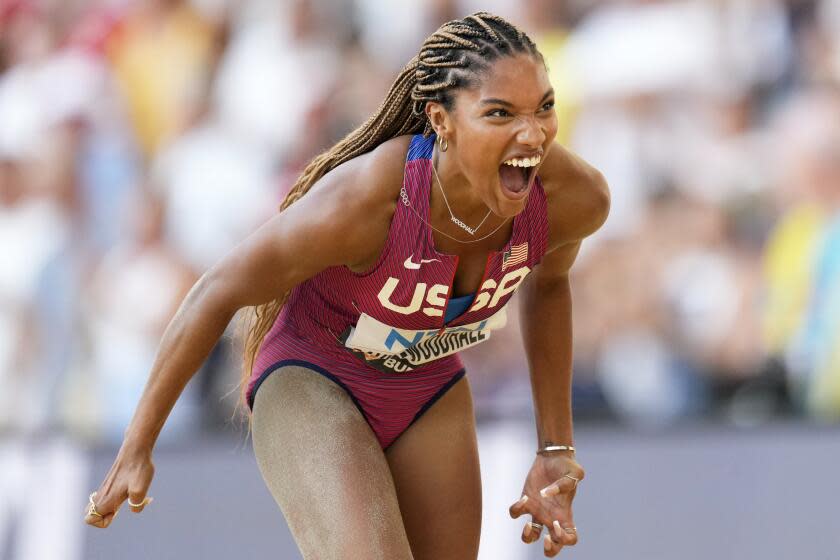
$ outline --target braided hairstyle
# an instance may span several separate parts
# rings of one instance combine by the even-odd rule
[[[371,151],[383,142],[401,135],[422,133],[427,136],[434,130],[425,114],[426,103],[432,101],[440,103],[448,110],[452,108],[455,90],[476,85],[482,73],[488,70],[490,62],[504,56],[527,54],[543,59],[535,45],[525,33],[502,18],[485,12],[478,12],[462,19],[447,22],[425,40],[419,53],[400,72],[380,107],[365,123],[350,133],[329,150],[315,157],[306,167],[280,206],[281,212],[308,192],[312,185],[325,174],[348,160]],[[288,296],[288,291],[276,300],[246,309],[239,327],[244,335],[244,353],[240,401],[244,402],[248,383],[258,351],[266,334],[274,323]]]

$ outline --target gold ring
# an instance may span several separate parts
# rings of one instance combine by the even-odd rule
[[[576,527],[572,526],[574,527],[563,527],[563,530],[567,533],[576,533]]]
[[[574,477],[569,474],[564,474],[563,477],[571,479],[575,481],[575,489],[580,481],[580,479]]]
[[[127,501],[127,502],[129,506],[137,508],[138,507],[142,507],[150,503],[151,499],[148,497],[146,497],[138,504],[133,503],[129,497]]]
[[[543,528],[543,525],[533,522],[527,522],[527,526],[528,525],[533,529],[541,533]]]
[[[95,501],[94,503],[93,499],[97,492],[95,491],[89,495],[89,504],[87,514],[100,517],[103,517],[103,515],[97,511]]]

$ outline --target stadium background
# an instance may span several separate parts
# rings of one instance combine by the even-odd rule
[[[259,477],[244,426],[234,415],[239,358],[228,335],[182,395],[155,449],[154,503],[139,517],[125,510],[106,532],[81,523],[87,499],[110,465],[148,374],[162,332],[189,287],[210,265],[273,213],[302,165],[373,112],[397,71],[441,22],[484,8],[509,18],[532,34],[545,56],[558,97],[560,140],[603,171],[612,188],[612,213],[605,227],[586,243],[573,272],[575,331],[575,409],[579,458],[589,473],[575,504],[581,543],[560,556],[583,559],[834,559],[840,554],[836,466],[840,457],[840,41],[840,0],[571,0],[0,0],[0,560],[103,558],[299,558],[280,514]],[[485,498],[481,560],[540,558],[541,549],[518,543],[520,524],[506,518],[531,462],[534,435],[528,378],[516,325],[465,356],[476,401]]]

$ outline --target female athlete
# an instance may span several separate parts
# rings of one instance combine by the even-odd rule
[[[542,57],[526,34],[495,15],[479,13],[442,25],[399,75],[375,116],[308,165],[277,214],[199,279],[166,330],[148,382],[115,461],[98,490],[91,495],[85,522],[107,528],[126,498],[132,511],[142,512],[153,475],[152,449],[166,418],[189,379],[201,365],[239,308],[254,307],[245,348],[243,399],[250,409],[255,454],[264,480],[282,510],[304,558],[461,560],[478,557],[481,511],[480,477],[471,394],[457,350],[482,342],[506,322],[506,304],[516,289],[522,289],[520,315],[536,413],[537,451],[520,498],[509,508],[512,516],[530,515],[521,537],[527,544],[541,538],[548,558],[578,541],[571,505],[584,472],[574,456],[571,402],[572,337],[569,271],[583,239],[601,226],[608,212],[609,194],[601,174],[554,141],[557,125],[552,90]]]

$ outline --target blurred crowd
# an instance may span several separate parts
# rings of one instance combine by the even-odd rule
[[[483,9],[508,17],[531,34],[544,54],[557,95],[561,142],[605,173],[614,197],[609,221],[584,247],[573,270],[575,345],[575,402],[578,415],[655,426],[708,417],[749,424],[785,415],[832,421],[840,412],[840,0],[566,0],[284,0],[0,0],[0,434],[61,430],[91,441],[120,441],[149,373],[163,331],[190,287],[206,269],[273,214],[304,164],[364,120],[379,104],[396,74],[439,23]],[[163,438],[225,428],[236,402],[240,360],[232,327],[174,408]],[[499,337],[465,354],[480,416],[520,414],[530,407],[530,384],[518,331],[514,324]]]

